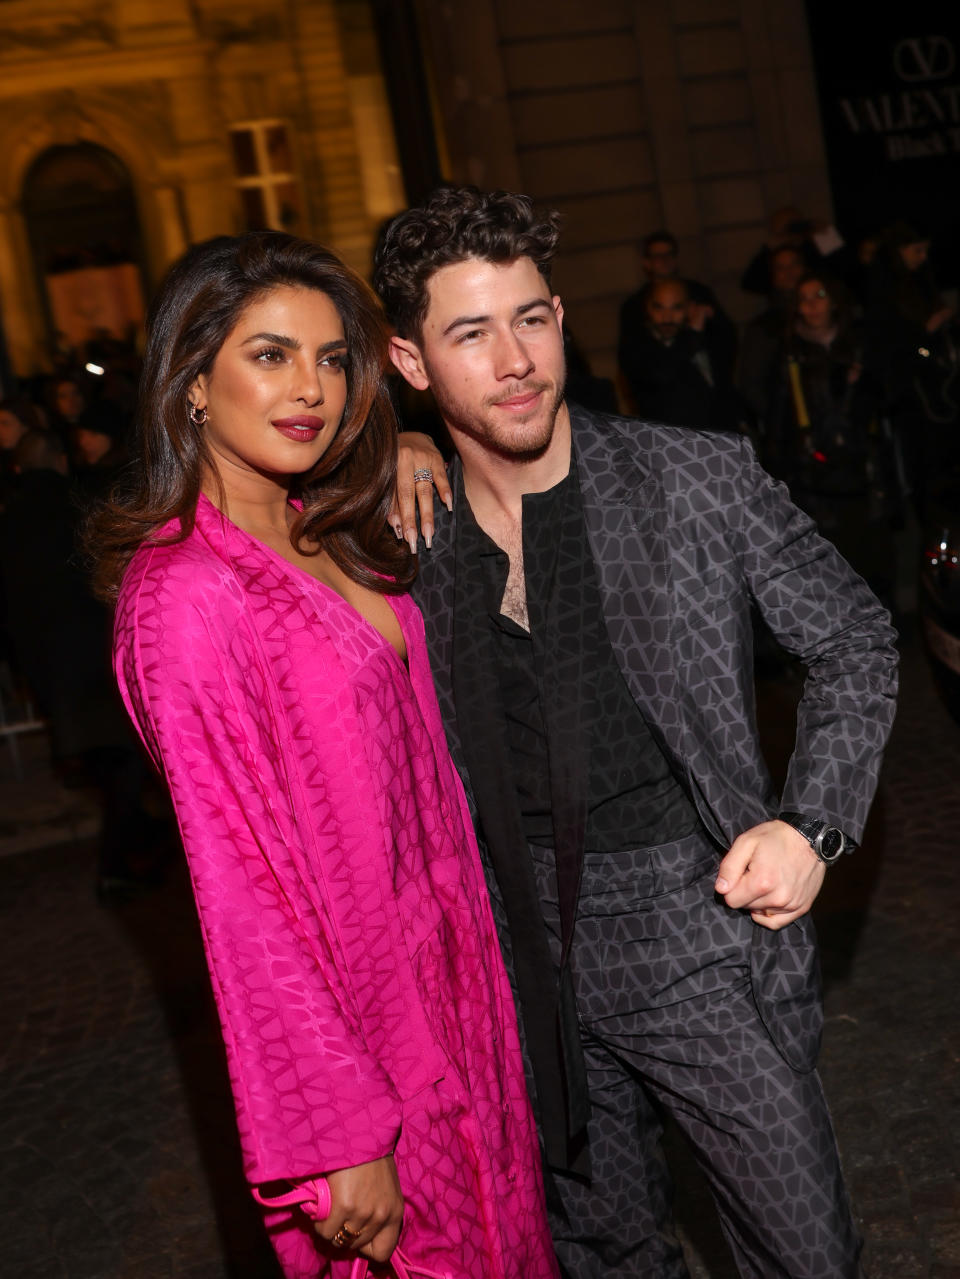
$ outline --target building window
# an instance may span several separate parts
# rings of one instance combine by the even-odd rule
[[[298,234],[302,226],[302,200],[299,183],[296,177],[288,128],[282,121],[269,120],[240,123],[230,128],[230,135],[236,183],[240,198],[244,228],[248,230],[276,229]]]

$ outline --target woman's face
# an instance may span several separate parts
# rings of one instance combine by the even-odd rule
[[[305,287],[278,286],[249,306],[225,340],[208,374],[199,376],[190,397],[194,406],[207,409],[207,423],[202,429],[223,483],[257,474],[286,482],[290,476],[312,469],[336,434],[343,414],[347,392],[345,362],[347,353],[342,320],[328,295]]]
[[[0,448],[6,450],[13,449],[25,433],[27,429],[16,414],[8,409],[0,410]]]
[[[67,420],[74,421],[79,417],[84,407],[83,395],[75,382],[67,380],[59,383],[56,389],[55,404],[57,412]]]
[[[899,246],[899,253],[904,266],[909,271],[918,270],[928,260],[930,241],[918,241]]]
[[[833,307],[832,302],[822,282],[815,280],[809,280],[799,286],[797,296],[797,309],[807,329],[817,331],[829,328],[833,322]]]
[[[79,427],[74,430],[73,437],[77,455],[82,464],[88,466],[96,466],[111,450],[113,446],[111,436],[86,427]]]

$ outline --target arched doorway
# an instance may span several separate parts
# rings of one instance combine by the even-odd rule
[[[130,338],[143,320],[142,249],[138,214],[132,181],[125,165],[114,153],[90,142],[50,148],[37,157],[25,176],[21,204],[46,311],[51,351],[69,348],[81,352],[92,340]]]

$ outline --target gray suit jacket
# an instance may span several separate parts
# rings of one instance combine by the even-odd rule
[[[590,545],[598,570],[604,618],[618,663],[636,701],[689,788],[705,827],[721,847],[782,808],[826,818],[860,840],[895,708],[897,657],[889,617],[864,583],[791,501],[785,488],[762,471],[746,438],[604,416],[571,406],[574,451]],[[781,1051],[799,1068],[812,1067],[819,1040],[819,1003],[812,929],[807,919],[777,934],[756,928],[753,984],[760,1011]],[[432,549],[423,551],[414,595],[423,612],[434,677],[452,755],[479,823],[464,756],[452,685],[456,513],[463,500],[462,474],[453,465],[454,515],[438,511]],[[798,715],[796,744],[780,803],[760,751],[755,718],[751,601],[755,603],[778,641],[805,662],[808,672]]]

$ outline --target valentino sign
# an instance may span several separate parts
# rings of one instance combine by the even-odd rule
[[[887,160],[918,159],[960,153],[960,80],[945,84],[957,71],[957,57],[955,43],[943,34],[902,38],[892,48],[892,69],[900,85],[886,92],[839,98],[838,105],[850,132],[856,135],[881,136]]]
[[[894,49],[893,63],[895,72],[902,81],[911,82],[941,80],[949,77],[957,66],[953,43],[944,36],[902,39]]]

